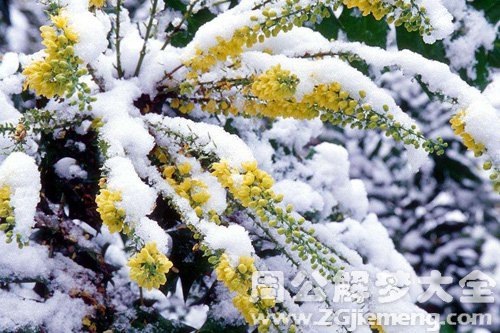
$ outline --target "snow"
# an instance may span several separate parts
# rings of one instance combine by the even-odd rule
[[[143,182],[137,174],[131,162],[127,158],[121,157],[114,157],[109,159],[105,162],[104,167],[108,172],[107,183],[107,188],[111,191],[117,191],[121,193],[122,200],[118,204],[119,207],[124,209],[126,213],[125,222],[130,224],[133,227],[147,215],[150,214],[155,204],[157,196],[155,191]]]
[[[439,0],[420,0],[416,1],[417,5],[425,7],[427,16],[433,29],[429,35],[424,35],[423,40],[427,43],[433,43],[437,40],[441,40],[449,35],[454,31],[452,22],[453,18],[452,16],[443,5],[445,1]]]
[[[9,186],[11,191],[10,203],[14,211],[15,223],[14,234],[20,234],[23,241],[27,241],[32,228],[35,223],[34,218],[37,205],[40,199],[39,193],[41,189],[40,176],[37,165],[32,157],[20,152],[15,152],[10,154],[0,166],[0,184],[3,186]]]
[[[276,193],[280,193],[284,194],[283,202],[286,204],[292,204],[297,212],[322,211],[324,206],[324,202],[322,196],[306,183],[299,181],[285,179],[273,185],[273,189]]]
[[[500,111],[500,94],[498,94],[498,91],[500,91],[500,73],[495,73],[491,75],[492,82],[485,88],[483,92],[483,96],[485,96],[491,104],[495,108]]]
[[[48,332],[55,333],[75,332],[81,328],[83,318],[87,313],[87,307],[81,299],[73,298],[66,294],[55,292],[54,295],[44,302],[17,297],[8,292],[1,290],[0,295],[2,302],[0,302],[0,328],[5,331],[17,331],[29,327],[36,328],[41,327],[45,327]]]
[[[0,80],[1,80],[10,75],[16,73],[19,67],[19,59],[17,54],[13,52],[6,52],[1,59],[0,68]]]
[[[235,168],[240,168],[242,163],[254,160],[252,153],[245,143],[236,135],[227,133],[221,128],[217,126],[203,123],[197,123],[191,120],[177,117],[175,118],[163,118],[157,115],[151,114],[145,117],[148,122],[153,126],[158,126],[182,135],[184,137],[188,137],[196,133],[196,145],[200,147],[205,153],[215,153],[222,160],[227,161],[229,165]],[[157,135],[157,140],[163,145],[168,146],[169,139],[166,135],[162,136],[161,129]]]
[[[382,114],[390,114],[394,117],[394,121],[398,122],[408,128],[414,125],[418,131],[419,126],[406,114],[400,108],[388,93],[373,83],[373,81],[351,66],[336,58],[326,58],[313,61],[299,58],[292,58],[281,55],[270,55],[266,53],[251,51],[247,51],[242,56],[242,62],[247,66],[260,72],[278,64],[294,73],[300,80],[297,89],[296,96],[299,100],[304,95],[311,92],[316,84],[336,82],[341,84],[342,88],[355,98],[359,98],[359,90],[366,91],[366,96],[362,103],[367,103],[376,111]],[[306,28],[296,28],[289,32],[270,39],[260,45],[259,48],[272,50],[274,54],[286,50],[285,54],[301,54],[319,52],[329,47],[329,42],[318,33]],[[406,145],[411,170],[417,171],[426,160],[427,154],[423,148],[416,149],[411,145]],[[306,45],[297,41],[308,39]],[[287,45],[294,45],[293,49],[287,49]],[[386,112],[384,108],[385,104],[390,109]]]
[[[206,244],[211,248],[215,250],[222,250],[231,257],[236,258],[243,256],[249,256],[255,252],[249,237],[248,232],[241,226],[233,224],[227,226],[221,226],[210,223],[203,223],[199,228],[204,231]]]
[[[97,100],[93,104],[93,110],[94,116],[102,118],[104,125],[100,130],[100,134],[104,140],[108,143],[109,147],[107,151],[109,157],[116,156],[124,156],[128,154],[133,158],[142,158],[147,155],[154,145],[153,138],[148,132],[140,119],[136,118],[139,113],[138,109],[134,107],[133,101],[140,96],[140,90],[131,82],[122,81],[117,83],[113,89],[107,92],[96,95]]]
[[[71,18],[70,22],[75,29],[78,35],[78,42],[74,49],[75,49],[75,54],[85,61],[86,63],[90,63],[96,59],[108,46],[106,36],[109,30],[109,27],[104,26],[102,22],[89,12],[78,10],[78,12],[72,13],[70,11]]]
[[[482,46],[487,52],[492,50],[497,33],[495,27],[489,23],[487,21],[481,12],[477,11],[468,11],[461,20],[462,21],[455,23],[466,33],[456,38],[446,39],[444,42],[446,46],[445,50],[447,58],[450,59],[450,65],[454,70],[458,70],[462,68],[467,68],[469,75],[472,79],[476,79],[476,74],[471,70],[477,63],[475,56],[476,51]]]
[[[393,52],[374,47],[368,47],[358,43],[348,43],[332,42],[332,51],[349,51],[358,55],[372,65],[380,69],[389,66],[397,66],[407,75],[421,77],[431,91],[439,92],[450,98],[456,99],[461,107],[467,110],[463,119],[465,123],[465,130],[473,136],[476,141],[484,144],[488,150],[488,154],[496,164],[500,163],[500,133],[498,129],[500,125],[500,116],[483,95],[477,89],[470,86],[457,75],[451,72],[448,66],[439,62],[426,59],[420,55],[407,50]]]
[[[368,201],[365,188],[361,180],[349,180],[349,164],[347,151],[343,147],[329,143],[322,143],[314,147],[315,154],[313,155],[312,159],[306,162],[307,168],[306,167],[307,176],[311,177],[309,182],[314,188],[325,189],[322,194],[325,201],[325,208],[328,213],[332,208],[337,202],[351,213],[354,218],[361,218],[366,215],[368,208]]]
[[[310,216],[303,228],[315,228],[314,236],[330,248],[346,271],[367,270],[372,278],[379,272],[403,270],[415,279],[417,275],[392,241],[387,230],[372,211],[385,212],[384,222],[401,234],[399,250],[414,252],[428,249],[436,239],[423,235],[445,221],[463,226],[471,219],[484,219],[486,203],[471,214],[456,203],[462,197],[448,188],[435,190],[435,180],[427,177],[434,166],[422,149],[406,146],[410,171],[421,169],[423,188],[415,188],[405,197],[403,188],[411,178],[406,175],[406,164],[393,154],[394,146],[383,140],[353,135],[350,129],[333,129],[319,120],[269,119],[248,119],[237,116],[205,116],[200,110],[188,115],[176,116],[165,101],[162,110],[140,111],[138,100],[154,100],[160,88],[173,89],[186,80],[187,68],[181,68],[170,78],[167,74],[191,58],[198,49],[206,50],[216,44],[218,35],[228,40],[236,29],[249,24],[253,14],[260,23],[265,20],[260,10],[252,10],[254,0],[243,0],[231,9],[221,6],[209,9],[218,16],[201,27],[186,48],[168,46],[162,50],[166,27],[180,23],[181,12],[167,9],[155,16],[160,21],[146,46],[146,53],[139,76],[134,76],[146,29],[142,23],[149,18],[150,4],[127,0],[120,16],[123,78],[117,78],[112,10],[89,10],[87,0],[63,0],[65,11],[79,36],[75,51],[92,73],[80,79],[88,83],[96,100],[88,114],[104,124],[96,130],[102,143],[102,176],[107,178],[107,189],[121,193],[122,199],[116,206],[124,209],[133,238],[112,234],[97,222],[54,218],[58,224],[80,248],[101,251],[105,263],[116,269],[107,285],[100,283],[101,274],[80,266],[63,249],[41,245],[33,236],[30,246],[19,249],[15,243],[6,244],[4,233],[0,234],[0,266],[0,279],[7,286],[0,290],[0,331],[13,331],[31,327],[52,333],[80,331],[83,317],[95,310],[78,298],[69,296],[75,288],[94,295],[105,287],[106,302],[113,306],[113,329],[126,330],[136,314],[134,303],[139,297],[139,287],[130,281],[126,264],[132,249],[153,241],[168,257],[174,244],[162,222],[151,219],[155,205],[167,203],[179,213],[180,219],[201,234],[201,243],[212,250],[227,253],[235,266],[240,256],[251,256],[259,270],[284,270],[287,278],[285,309],[317,311],[327,303],[296,305],[291,300],[289,279],[300,270],[309,278],[317,273],[309,261],[300,259],[284,237],[271,228],[272,241],[264,238],[261,221],[255,220],[253,212],[228,206],[226,191],[195,154],[186,153],[186,146],[240,170],[242,163],[257,160],[260,167],[276,179],[273,191],[284,194],[283,206],[291,203],[297,212]],[[486,146],[494,161],[500,162],[498,73],[491,72],[491,83],[482,93],[466,84],[453,71],[466,67],[469,75],[479,48],[491,49],[496,28],[487,22],[482,13],[471,9],[464,1],[414,0],[414,4],[426,6],[433,32],[423,37],[425,42],[443,39],[450,66],[427,60],[409,51],[395,51],[394,30],[388,40],[390,51],[349,42],[341,30],[337,41],[329,41],[309,28],[295,28],[245,50],[235,67],[231,62],[220,64],[201,78],[206,80],[256,75],[279,63],[300,78],[296,96],[299,100],[321,83],[339,82],[351,96],[361,100],[360,90],[367,92],[363,100],[381,113],[387,112],[405,126],[418,125],[396,103],[407,106],[409,110],[436,108],[466,109],[466,130]],[[27,145],[14,147],[10,136],[1,136],[0,147],[7,151],[0,167],[0,185],[10,185],[16,223],[15,230],[27,241],[33,227],[41,186],[37,164],[46,157],[33,140],[43,141],[43,137],[30,132]],[[17,124],[23,110],[36,106],[33,101],[15,96],[22,91],[23,76],[17,70],[44,53],[31,49],[31,40],[40,33],[33,32],[26,17],[46,20],[41,10],[33,12],[15,1],[11,6],[13,25],[6,28],[7,50],[23,51],[28,54],[4,53],[0,66],[0,122]],[[181,319],[198,329],[209,316],[225,322],[242,322],[227,290],[218,283],[212,290],[215,303],[192,306],[192,299],[184,302],[181,284],[178,280],[175,292],[165,294],[158,290],[144,293],[144,299],[154,301],[151,310],[168,319]],[[190,177],[206,184],[210,197],[202,207],[205,216],[212,210],[225,217],[222,225],[198,217],[188,200],[179,196],[151,162],[149,154],[156,144],[167,150],[172,163],[190,163]],[[498,241],[491,236],[494,230],[464,230],[475,239],[452,239],[452,234],[442,238],[445,244],[433,253],[425,253],[426,262],[438,266],[444,257],[455,255],[464,261],[477,261],[499,281]],[[397,303],[385,305],[376,302],[377,287],[371,283],[368,302],[345,306],[373,312],[422,312],[414,304],[421,287],[414,284],[407,296]],[[78,178],[91,182],[81,160],[64,155],[52,166],[62,182]],[[369,74],[363,74],[338,57],[303,59],[300,55],[325,51],[355,53],[370,65]],[[418,76],[434,91],[442,94],[450,101],[443,105],[431,102],[418,86],[400,73],[386,72],[387,67],[399,69],[410,78]],[[57,120],[69,120],[79,112],[66,99],[51,99],[44,108],[55,111]],[[415,212],[408,220],[426,220],[430,214],[436,214],[432,221],[415,229],[398,225],[414,204]],[[33,282],[16,284],[15,279],[39,280],[46,284],[50,297],[45,299],[33,291]],[[89,153],[91,146],[87,141],[68,140],[64,148]],[[425,327],[386,327],[387,333],[424,332]],[[90,133],[91,120],[73,127],[80,136]],[[436,190],[434,200],[421,205],[421,194]],[[258,258],[257,252],[280,248],[279,254]],[[286,1],[280,0],[266,4],[273,9],[279,9]],[[333,327],[314,329],[304,328],[308,332],[330,332]],[[471,249],[486,238],[480,255]],[[63,138],[67,131],[57,128],[53,136]],[[202,278],[210,286],[215,279],[213,274]],[[73,212],[68,203],[60,212]],[[198,10],[213,2],[209,1],[198,4]],[[309,5],[311,0],[298,0],[301,5]],[[360,327],[357,332],[369,332],[369,327]],[[12,152],[14,148],[25,149],[26,153]],[[239,135],[226,133],[227,126]],[[452,150],[447,157],[455,158],[457,153]],[[292,265],[284,251],[297,263]],[[177,92],[170,90],[168,99]],[[427,131],[441,130],[431,126]]]
[[[74,178],[87,179],[87,172],[80,167],[75,159],[70,157],[66,157],[57,161],[54,165],[55,170],[57,175],[62,178],[67,179],[76,179]]]
[[[150,219],[144,216],[137,225],[134,231],[135,235],[139,237],[145,244],[152,242],[156,243],[156,245],[159,251],[167,255],[171,252],[172,240],[170,236],[159,226],[157,222]]]

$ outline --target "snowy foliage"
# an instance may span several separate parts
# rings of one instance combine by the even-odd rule
[[[436,301],[420,305],[418,277],[436,269],[458,280],[478,268],[500,283],[498,210],[500,186],[500,83],[497,17],[488,14],[489,1],[391,0],[258,0],[225,1],[49,0],[2,2],[0,30],[0,126],[0,332],[79,332],[219,331],[302,332],[345,332],[348,328],[342,322],[323,327],[311,323],[259,321],[255,318],[280,313],[320,313],[322,308],[356,310],[362,313],[489,312],[498,320],[496,304],[475,307]],[[283,271],[286,286],[282,302],[252,293],[252,272]],[[369,284],[361,299],[344,303],[330,302],[342,277],[358,271],[368,272]],[[413,282],[403,297],[393,303],[380,303],[377,275],[400,271]],[[354,332],[398,333],[440,331],[426,323],[406,326],[364,322]],[[290,282],[300,275],[321,285],[327,297],[317,302],[294,302],[299,287]],[[497,322],[480,329],[493,333],[500,328]],[[458,300],[461,291],[451,286],[446,290]]]

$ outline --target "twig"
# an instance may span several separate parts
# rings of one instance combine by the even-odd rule
[[[140,305],[142,306],[144,305],[143,292],[143,288],[141,287],[139,287],[140,301]]]
[[[178,33],[181,28],[183,24],[191,14],[194,8],[194,6],[201,0],[194,0],[190,5],[183,17],[181,21],[167,37],[161,49],[163,51],[170,42],[174,35]]]
[[[151,0],[153,1],[152,5],[150,18],[146,29],[146,33],[143,46],[140,52],[140,56],[134,73],[134,76],[138,76],[143,61],[146,53],[147,45],[151,32],[151,30],[153,26],[154,16],[155,18],[157,8],[158,0]]]
[[[120,46],[121,42],[120,31],[120,21],[121,5],[121,1],[123,0],[117,0],[116,12],[116,30],[115,28],[116,35],[116,39],[115,44],[116,52],[117,64],[116,66],[118,77],[121,78],[123,77],[123,72],[121,64],[121,57]]]

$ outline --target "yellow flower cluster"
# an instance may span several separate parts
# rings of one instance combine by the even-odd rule
[[[89,5],[95,7],[99,8],[103,7],[106,2],[106,0],[90,0],[89,3]]]
[[[13,214],[13,210],[10,204],[11,191],[9,186],[2,186],[0,189],[0,218],[2,219],[2,223],[0,225],[0,230],[5,232],[7,237],[6,242],[8,243],[12,242],[13,233],[13,229],[15,225],[15,218]]]
[[[286,243],[291,244],[291,251],[297,251],[301,260],[310,260],[313,269],[319,268],[319,272],[332,280],[338,269],[334,264],[337,260],[331,255],[330,250],[313,237],[314,229],[306,230],[302,225],[305,221],[304,217],[297,219],[292,215],[293,205],[288,205],[285,210],[278,205],[283,199],[283,195],[278,195],[271,189],[274,181],[270,175],[258,168],[256,162],[242,163],[242,172],[229,166],[227,162],[212,163],[213,174],[224,187],[228,189],[234,198],[240,202],[242,206],[249,208],[254,211],[259,220],[265,223],[260,226],[265,229],[269,227],[276,229],[277,233],[286,237]]]
[[[241,174],[239,170],[229,168],[228,162],[223,161],[212,165],[213,172],[212,173],[224,187],[228,188],[235,198],[239,200],[244,207],[249,207],[254,208],[258,206],[265,207],[270,199],[280,202],[282,197],[275,194],[271,189],[274,182],[273,178],[269,174],[257,168],[257,161],[242,163],[243,172]],[[242,176],[242,182],[236,182],[235,180],[236,176]]]
[[[409,31],[418,31],[421,35],[430,33],[434,28],[430,25],[430,20],[426,13],[426,8],[422,6],[418,6],[415,2],[406,0],[396,0],[391,2],[380,0],[342,0],[342,3],[348,8],[358,8],[364,17],[365,16],[372,14],[377,21],[385,17],[389,24],[393,23],[397,26],[403,25]]]
[[[0,189],[0,218],[4,219],[12,216],[12,208],[10,205],[10,199],[11,191],[9,186],[2,186]]]
[[[281,31],[285,32],[289,31],[295,26],[302,26],[307,20],[315,23],[318,17],[329,17],[330,13],[327,8],[332,2],[331,0],[321,1],[316,1],[307,6],[303,6],[298,0],[288,0],[278,12],[273,9],[265,8],[261,11],[263,19],[260,23],[257,16],[250,17],[254,24],[237,29],[228,40],[218,36],[216,45],[204,51],[198,50],[196,55],[184,65],[191,68],[194,72],[189,73],[188,78],[194,78],[198,76],[197,72],[205,73],[218,62],[226,61],[230,57],[234,59],[242,53],[245,46],[250,47],[258,42],[262,43],[267,38],[278,35]]]
[[[363,16],[366,16],[372,14],[376,20],[380,20],[389,12],[389,8],[387,8],[382,0],[343,0],[343,4],[347,6],[350,10],[351,8],[356,7],[360,10]]]
[[[293,96],[298,80],[295,76],[286,71],[282,70],[278,67],[273,68],[273,75],[268,75],[269,71],[257,77],[249,91],[262,101],[250,100],[245,101],[245,113],[252,115],[259,115],[272,118],[281,117],[290,117],[298,119],[312,119],[318,117],[321,111],[326,111],[341,112],[348,116],[354,115],[357,111],[370,110],[368,105],[361,107],[357,100],[350,97],[349,93],[341,89],[341,85],[336,82],[325,84],[320,84],[315,87],[312,92],[303,96],[302,100],[298,101]],[[287,88],[284,89],[282,81],[288,82]],[[283,87],[278,91],[273,87]],[[277,79],[280,77],[288,77],[288,79]],[[282,71],[282,73],[276,73],[276,71]]]
[[[129,260],[128,265],[130,268],[130,278],[138,283],[139,286],[150,290],[153,288],[157,289],[166,282],[166,275],[173,266],[172,262],[162,253],[157,248],[156,243],[150,242],[145,245],[138,254]]]
[[[238,266],[235,269],[230,263],[229,257],[224,253],[220,259],[215,271],[219,281],[223,282],[226,287],[231,291],[237,293],[233,300],[233,305],[238,309],[245,319],[251,325],[255,325],[257,316],[262,309],[270,308],[275,306],[275,299],[268,297],[261,299],[252,294],[252,275],[256,270],[253,257],[244,256],[239,258]],[[269,323],[262,323],[259,327],[259,331],[266,331]]]
[[[465,131],[465,124],[463,121],[463,117],[465,114],[465,110],[462,110],[454,115],[450,120],[451,126],[455,134],[461,137],[465,146],[470,150],[474,152],[475,156],[478,157],[482,155],[485,149],[484,145],[475,141],[471,135]]]
[[[184,102],[177,98],[173,98],[170,104],[171,108],[178,109],[181,113],[185,114],[189,113],[194,110],[195,106],[196,105],[192,102]]]
[[[294,96],[299,80],[296,75],[292,74],[289,70],[283,70],[280,65],[272,67],[264,73],[258,76],[254,81],[251,87],[252,94],[262,100],[269,101],[283,100],[291,98]]]
[[[75,74],[82,75],[86,73],[85,69],[76,70],[83,61],[74,54],[74,46],[78,40],[78,35],[69,24],[68,19],[62,12],[60,14],[51,16],[52,26],[42,26],[41,29],[42,44],[46,47],[44,58],[33,62],[24,69],[23,73],[26,77],[24,85],[25,89],[29,87],[35,90],[36,94],[51,98],[55,96],[64,96],[66,92],[73,92],[75,87]]]
[[[117,203],[122,200],[121,193],[119,192],[113,192],[106,189],[102,188],[96,198],[97,209],[103,222],[108,228],[111,233],[117,232],[121,232],[124,228],[125,210],[117,207]]]
[[[188,200],[199,217],[201,217],[203,213],[202,205],[206,203],[210,198],[210,194],[207,190],[206,184],[199,180],[188,176],[191,170],[191,166],[187,161],[177,166],[168,165],[163,167],[163,171],[162,174],[165,179],[174,189],[178,195]]]
[[[207,103],[202,104],[201,109],[206,112],[211,113],[216,113],[220,112],[226,114],[238,115],[238,110],[234,104],[232,102],[231,97],[229,97],[229,103],[225,101],[223,101],[219,103],[213,99],[210,99],[210,97],[208,97],[209,99]]]
[[[251,278],[256,269],[254,265],[254,258],[247,256],[243,256],[239,258],[239,263],[237,267],[233,268],[230,262],[228,255],[223,254],[220,259],[215,271],[217,275],[217,279],[223,282],[230,291],[245,295],[251,288]]]
[[[188,62],[185,64],[194,71],[192,75],[196,76],[195,72],[206,72],[219,61],[224,61],[231,57],[236,57],[242,53],[245,46],[250,47],[257,42],[257,36],[256,32],[261,30],[259,25],[255,25],[252,29],[250,27],[246,26],[236,30],[231,38],[227,40],[219,36],[216,38],[217,44],[211,47],[205,52],[198,49],[195,56]]]

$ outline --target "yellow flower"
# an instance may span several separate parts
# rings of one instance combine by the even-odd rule
[[[465,124],[462,119],[466,113],[464,109],[453,116],[450,120],[451,126],[454,131],[455,135],[457,135],[461,137],[464,144],[468,149],[474,152],[477,157],[481,156],[485,150],[485,146],[481,143],[476,142],[470,134],[465,131]]]
[[[251,279],[252,273],[256,271],[254,264],[254,259],[251,257],[239,257],[239,264],[237,270],[230,265],[229,257],[225,254],[223,254],[220,259],[219,263],[216,268],[217,279],[222,282],[227,286],[230,291],[235,291],[239,293],[246,294],[251,287]]]
[[[263,100],[274,101],[282,100],[291,98],[295,93],[299,80],[296,76],[289,71],[281,69],[280,64],[271,68],[257,77],[251,87],[252,93],[257,97]]]
[[[78,42],[78,36],[74,29],[69,25],[68,18],[62,13],[51,16],[52,26],[43,26],[40,28],[42,40],[42,44],[46,47],[44,59],[34,61],[23,70],[23,73],[26,77],[24,84],[24,89],[31,88],[35,90],[36,94],[50,98],[57,96],[64,96],[66,92],[71,92],[74,88],[74,77],[75,71],[83,61],[75,55],[73,47]]]
[[[9,186],[2,186],[0,189],[0,218],[6,218],[12,215],[12,208],[10,204],[10,199],[11,191]]]
[[[90,5],[95,7],[100,8],[106,3],[106,0],[90,0],[89,3]]]
[[[244,207],[248,207],[255,203],[258,205],[264,206],[267,204],[267,200],[272,199],[277,202],[280,201],[271,188],[274,182],[273,178],[269,174],[257,168],[257,162],[254,161],[242,163],[243,173],[235,169],[230,169],[228,164],[224,161],[212,164],[213,175],[217,177],[222,186],[226,187],[233,196],[240,201]],[[234,180],[234,176],[243,176],[241,184],[235,184]]]
[[[119,192],[112,192],[106,189],[101,189],[99,195],[96,197],[97,209],[103,222],[108,228],[111,233],[123,231],[124,226],[125,213],[124,209],[116,207],[116,204],[122,200],[121,193]]]
[[[259,312],[259,310],[256,305],[256,304],[252,302],[251,297],[247,295],[238,295],[233,298],[233,304],[237,310],[238,309],[245,319],[249,325],[255,325],[257,316]]]
[[[189,200],[191,206],[200,218],[203,214],[203,210],[200,205],[207,203],[210,198],[210,194],[207,190],[206,184],[198,179],[194,179],[187,176],[191,171],[192,167],[190,163],[186,162],[176,166],[164,165],[163,167],[162,175],[166,180],[174,189],[178,195],[188,200]],[[178,171],[178,175],[175,179],[173,178],[176,170]]]
[[[11,190],[9,186],[2,186],[0,189],[0,217],[3,221],[0,221],[0,231],[5,232],[6,236],[6,242],[11,243],[13,239],[14,233],[13,235],[13,230],[15,226],[15,218],[13,213],[13,209],[10,204]],[[18,244],[21,246],[24,244],[20,243]]]
[[[389,8],[384,8],[384,2],[380,0],[344,0],[343,3],[349,8],[358,7],[364,17],[371,14],[378,20],[382,18],[389,12]]]
[[[186,65],[195,71],[206,72],[218,62],[216,61],[224,61],[229,57],[236,57],[242,53],[244,46],[250,46],[257,42],[256,34],[248,27],[243,27],[235,31],[235,32],[230,39],[226,40],[221,37],[216,37],[218,44],[210,48],[205,53],[198,49],[196,56],[191,59]]]
[[[178,167],[179,172],[183,175],[188,174],[191,170],[191,165],[187,162],[180,164]]]
[[[224,253],[220,258],[219,262],[215,270],[218,280],[222,282],[231,291],[237,294],[233,299],[233,305],[238,309],[245,319],[251,325],[255,325],[258,314],[263,310],[275,306],[275,301],[267,297],[261,298],[251,294],[252,282],[252,275],[256,270],[254,263],[254,258],[247,256],[239,257],[238,265],[234,268],[231,264],[228,256]],[[264,331],[268,325],[260,325],[259,332]],[[261,292],[259,296],[268,296]]]
[[[145,245],[137,255],[129,260],[128,266],[131,268],[130,273],[130,278],[140,286],[150,290],[153,288],[158,288],[166,282],[166,275],[173,266],[172,262],[168,260],[168,258],[158,250],[155,242],[150,242]]]
[[[369,317],[368,318],[368,323],[371,329],[376,332],[379,333],[384,333],[384,331],[383,327],[377,320],[376,316],[371,316]]]

